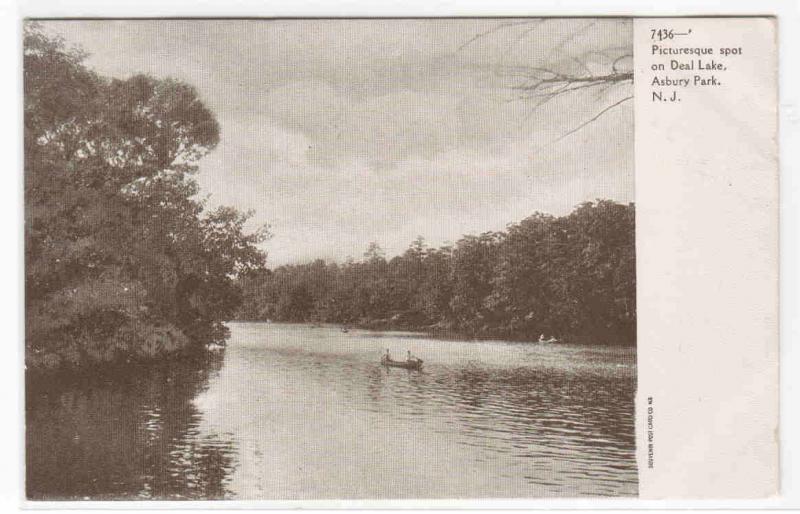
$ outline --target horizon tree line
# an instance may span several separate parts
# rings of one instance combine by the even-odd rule
[[[556,217],[538,212],[502,231],[463,236],[453,245],[429,247],[421,236],[411,243],[403,254],[387,259],[378,243],[371,243],[360,260],[340,263],[321,260],[254,271],[238,279],[245,295],[236,319],[299,322],[325,322],[376,328],[399,328],[454,332],[477,337],[495,336],[519,339],[537,339],[541,333],[569,340],[598,344],[634,344],[636,327],[635,232],[635,205],[601,200],[583,203],[567,216]]]

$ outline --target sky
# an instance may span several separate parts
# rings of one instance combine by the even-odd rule
[[[200,161],[198,180],[211,205],[229,205],[254,213],[248,227],[269,224],[272,238],[263,245],[270,267],[316,259],[341,260],[361,257],[371,241],[379,244],[389,257],[399,254],[420,234],[432,246],[455,242],[463,235],[501,229],[538,211],[562,216],[584,201],[605,198],[627,203],[633,201],[633,102],[603,110],[632,94],[630,82],[606,88],[588,88],[557,97],[536,108],[536,99],[520,98],[519,89],[532,69],[544,68],[574,75],[608,73],[616,56],[632,53],[632,26],[629,19],[570,19],[238,20],[79,20],[43,22],[44,29],[89,52],[87,65],[104,75],[124,78],[139,73],[175,78],[194,85],[221,125],[221,142],[214,151]]]

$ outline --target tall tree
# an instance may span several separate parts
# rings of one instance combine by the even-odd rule
[[[26,327],[26,358],[31,367],[73,366],[150,358],[191,349],[226,336],[222,322],[236,310],[241,296],[233,279],[236,274],[264,266],[264,256],[255,246],[266,237],[265,228],[249,235],[244,231],[245,216],[227,207],[209,212],[196,197],[198,189],[193,177],[197,161],[219,142],[219,125],[191,86],[174,80],[138,75],[124,80],[103,78],[83,65],[85,55],[30,24],[25,27],[24,52]]]

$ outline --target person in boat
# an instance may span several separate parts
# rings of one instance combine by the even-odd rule
[[[541,333],[539,338],[539,342],[543,342],[545,341],[545,337],[543,333]]]
[[[387,347],[386,351],[385,358],[387,361],[391,360],[389,349]]]

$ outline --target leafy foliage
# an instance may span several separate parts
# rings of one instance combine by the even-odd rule
[[[254,246],[268,235],[263,229],[250,235],[244,231],[245,216],[227,207],[208,212],[197,198],[198,186],[192,177],[198,160],[219,142],[219,125],[191,86],[173,80],[137,75],[124,80],[104,78],[83,66],[84,54],[41,32],[35,25],[27,25],[24,38],[24,91],[26,315],[26,361],[33,367],[77,366],[152,358],[200,347],[206,342],[225,338],[223,322],[238,309],[242,294],[233,279],[236,274],[264,267],[264,255]]]
[[[378,245],[372,242],[362,261],[339,264],[318,260],[310,264],[286,266],[241,276],[245,299],[238,316],[248,320],[313,321],[343,323],[377,327],[446,330],[475,335],[533,339],[544,333],[565,339],[598,344],[633,344],[636,328],[634,206],[604,200],[581,204],[568,216],[558,217],[537,213],[503,231],[463,237],[453,247],[429,248],[420,237],[403,254],[387,261]]]

